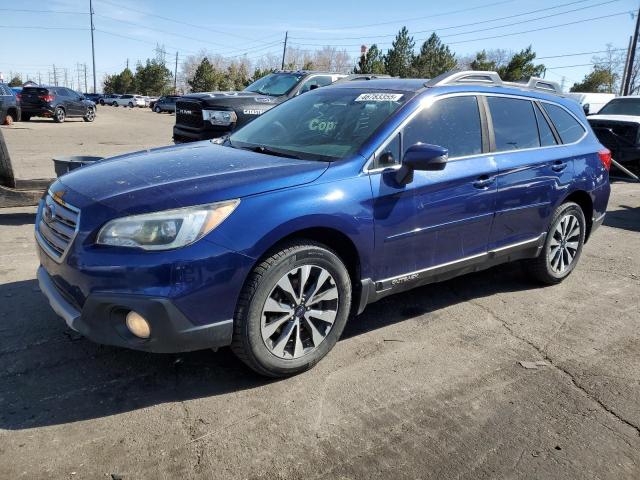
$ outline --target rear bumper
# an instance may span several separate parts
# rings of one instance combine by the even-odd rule
[[[37,275],[41,291],[47,298],[53,310],[64,319],[69,327],[95,342],[110,345],[145,351],[164,353],[190,351],[230,345],[233,331],[233,320],[229,319],[206,325],[194,326],[168,298],[138,295],[116,294],[90,294],[81,310],[65,298],[44,268],[39,266]],[[151,335],[149,339],[140,339],[128,331],[125,324],[125,316],[132,309],[147,319],[151,327]]]

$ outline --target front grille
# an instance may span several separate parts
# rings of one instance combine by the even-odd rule
[[[202,116],[202,107],[199,102],[189,101],[176,101],[176,125],[186,126],[190,127],[199,128],[203,127],[204,124]]]
[[[68,204],[64,204],[47,194],[41,212],[40,219],[37,225],[37,238],[40,244],[47,253],[54,259],[59,261],[63,258],[70,246],[77,232],[80,213],[78,209]]]

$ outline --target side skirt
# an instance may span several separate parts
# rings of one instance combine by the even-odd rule
[[[361,295],[358,307],[358,314],[362,313],[366,306],[389,295],[405,291],[428,284],[444,281],[465,274],[487,269],[500,264],[522,259],[537,257],[542,251],[546,237],[546,232],[538,237],[468,257],[397,276],[377,281],[366,279],[361,280]]]

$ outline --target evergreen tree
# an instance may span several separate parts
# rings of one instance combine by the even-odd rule
[[[495,71],[497,66],[495,61],[489,59],[486,50],[481,51],[476,53],[476,58],[471,62],[470,67],[472,70],[481,71]]]
[[[433,33],[423,44],[418,55],[414,57],[411,65],[413,76],[420,78],[433,78],[441,74],[454,69],[457,65],[455,54],[451,52],[448,46],[443,44],[437,34]]]
[[[384,65],[387,74],[394,76],[403,77],[407,77],[411,75],[411,64],[413,59],[415,43],[413,37],[410,37],[406,27],[402,27],[392,44],[392,46],[384,57]]]
[[[192,78],[188,80],[188,84],[193,92],[200,92],[211,91],[215,89],[218,80],[216,77],[216,72],[208,59],[204,57],[194,74]]]
[[[576,83],[573,86],[570,91],[573,92],[589,92],[610,93],[614,93],[614,86],[618,76],[609,69],[598,66],[594,66],[593,71],[586,75],[582,82]]]
[[[160,59],[147,59],[145,64],[139,63],[137,64],[135,77],[137,89],[136,92],[144,95],[160,95],[168,93],[172,87],[172,81],[173,75]]]
[[[21,77],[19,76],[14,76],[10,81],[8,85],[11,87],[18,87],[22,86],[23,83]]]
[[[501,78],[506,81],[518,81],[527,79],[533,76],[541,76],[546,67],[542,64],[536,65],[532,62],[536,57],[536,53],[532,51],[532,45],[527,48],[514,54],[510,61],[505,65],[496,69]]]
[[[375,43],[367,51],[365,54],[361,55],[358,65],[354,68],[353,73],[358,74],[386,74],[384,56]]]

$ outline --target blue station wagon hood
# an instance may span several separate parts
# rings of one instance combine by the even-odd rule
[[[166,147],[114,157],[73,171],[61,177],[58,182],[74,192],[119,212],[136,213],[208,203],[224,199],[238,198],[273,190],[291,187],[311,182],[320,176],[329,167],[327,162],[292,159],[216,145],[206,141],[191,144]]]

